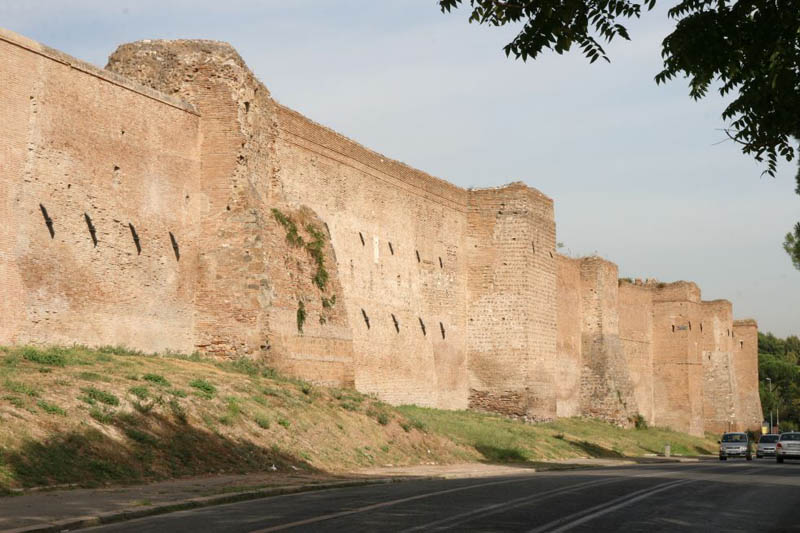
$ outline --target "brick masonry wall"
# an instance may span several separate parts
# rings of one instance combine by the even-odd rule
[[[586,257],[580,261],[581,302],[582,316],[581,345],[582,363],[580,404],[582,414],[620,424],[628,424],[633,414],[638,412],[628,368],[619,335],[618,269],[615,264],[597,257]]]
[[[757,324],[755,320],[734,320],[733,325],[733,352],[736,381],[736,419],[737,429],[751,429],[755,431],[760,429],[763,416],[758,387],[758,347]]]
[[[654,395],[653,388],[654,384],[653,365],[653,309],[652,294],[650,290],[639,285],[620,280],[618,300],[619,304],[619,336],[629,375],[638,412],[650,424],[654,424]]]
[[[201,215],[208,200],[195,189],[200,175],[199,116],[191,107],[11,33],[0,30],[0,114],[3,126],[0,136],[0,336],[0,343],[122,344],[150,351],[169,349],[191,351],[198,233],[193,222]],[[174,254],[170,231],[179,245],[180,261]]]
[[[555,228],[552,199],[518,182],[505,187],[470,191],[466,247],[468,256],[467,291],[468,332],[467,343],[469,371],[470,407],[540,420],[554,418],[556,414],[555,367],[556,347],[556,287]]]
[[[736,380],[733,359],[733,335],[732,304],[725,299],[701,303],[702,318],[700,325],[702,338],[701,355],[704,373],[703,396],[703,414],[705,430],[717,433],[734,430],[736,426]]]
[[[700,356],[701,335],[699,325],[702,320],[699,288],[692,282],[674,282],[676,283],[652,285],[654,314],[653,329],[653,361],[655,406],[654,413],[654,424],[666,426],[695,435],[703,435],[703,368]]]
[[[208,199],[208,212],[202,220],[197,294],[195,300],[195,333],[200,351],[223,356],[265,357],[276,368],[298,375],[315,382],[334,385],[354,384],[352,329],[343,305],[344,295],[328,226],[311,209],[285,201],[280,190],[276,157],[277,128],[274,104],[267,89],[256,79],[230,45],[211,41],[144,41],[121,46],[110,58],[108,68],[168,94],[176,94],[195,105],[201,115],[202,189]],[[316,263],[306,245],[316,239],[312,233],[322,236],[321,256],[328,278],[324,283],[315,283]],[[278,219],[296,226],[303,244],[293,245],[287,238],[287,229]]]
[[[352,326],[355,355],[355,382],[358,390],[376,394],[386,401],[452,408],[467,408],[466,322],[466,263],[463,244],[466,232],[466,191],[369,150],[285,107],[276,107],[278,135],[275,164],[282,194],[289,203],[310,205],[325,220],[330,230],[345,297],[343,301]]]
[[[735,425],[754,428],[759,420],[756,322],[734,322],[729,340],[719,334],[730,322],[729,306],[701,303],[698,287],[687,282],[618,287],[616,265],[596,258],[573,260],[556,256],[552,199],[520,183],[488,190],[465,190],[375,153],[275,102],[231,46],[213,41],[144,41],[119,47],[103,71],[5,30],[0,30],[0,116],[4,117],[0,155],[0,343],[121,344],[148,351],[198,351],[220,357],[262,357],[278,369],[320,383],[358,387],[391,402],[490,410],[536,420],[586,413],[623,424],[636,411],[655,423],[697,433],[734,413]]]
[[[557,355],[555,368],[556,396],[556,412],[558,417],[580,416],[581,412],[581,382],[582,360],[581,355],[582,333],[581,280],[580,259],[572,259],[556,253],[557,279]]]

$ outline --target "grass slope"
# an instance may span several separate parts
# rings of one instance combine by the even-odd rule
[[[499,416],[471,411],[446,411],[410,406],[401,406],[397,410],[408,418],[417,422],[435,433],[446,435],[455,442],[474,449],[483,455],[486,460],[497,462],[525,462],[557,460],[581,457],[621,458],[628,456],[634,457],[663,452],[665,444],[670,444],[672,455],[694,455],[715,453],[717,436],[710,435],[700,438],[663,428],[625,429],[598,420],[579,418],[562,418],[553,422],[537,424],[525,424]]]
[[[662,430],[624,430],[600,422],[575,419],[562,420],[549,424],[529,425],[491,415],[460,411],[445,411],[408,406],[394,408],[356,391],[318,387],[279,375],[247,360],[220,362],[176,354],[148,355],[122,348],[108,347],[93,349],[77,346],[42,348],[24,347],[0,348],[0,493],[13,488],[73,483],[89,486],[106,483],[125,483],[209,473],[262,471],[273,467],[337,473],[364,466],[475,461],[517,462],[592,456],[637,455],[661,450],[665,442],[670,442],[674,453],[698,453],[713,449],[712,442]]]

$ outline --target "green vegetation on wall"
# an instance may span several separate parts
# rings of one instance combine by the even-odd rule
[[[286,238],[288,243],[294,247],[304,247],[312,259],[316,268],[311,280],[320,291],[325,291],[329,278],[329,274],[325,267],[324,247],[327,238],[326,233],[310,223],[305,224],[304,228],[311,238],[310,242],[306,242],[298,232],[298,226],[290,216],[286,215],[276,208],[272,208],[271,212],[276,220],[283,226],[286,231]],[[332,306],[335,301],[335,295],[329,301]]]

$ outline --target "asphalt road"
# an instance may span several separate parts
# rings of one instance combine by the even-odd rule
[[[772,458],[748,462],[740,460],[654,465],[538,473],[530,475],[476,479],[424,480],[295,494],[169,514],[84,530],[111,532],[190,532],[349,531],[523,531],[527,532],[586,531],[759,531],[800,531],[800,462],[776,464]]]

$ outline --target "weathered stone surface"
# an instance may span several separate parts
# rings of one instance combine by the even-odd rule
[[[276,103],[230,45],[212,41],[143,41],[120,46],[103,71],[12,33],[0,29],[0,116],[4,117],[0,149],[0,343],[50,343],[121,344],[149,351],[197,351],[215,356],[264,358],[278,369],[318,383],[359,388],[394,403],[489,410],[533,420],[584,414],[627,425],[637,413],[653,423],[696,433],[726,426],[753,427],[759,419],[756,324],[733,321],[728,302],[702,302],[695,284],[618,283],[616,264],[597,258],[569,259],[556,254],[553,200],[520,182],[493,189],[465,190],[376,153]]]

